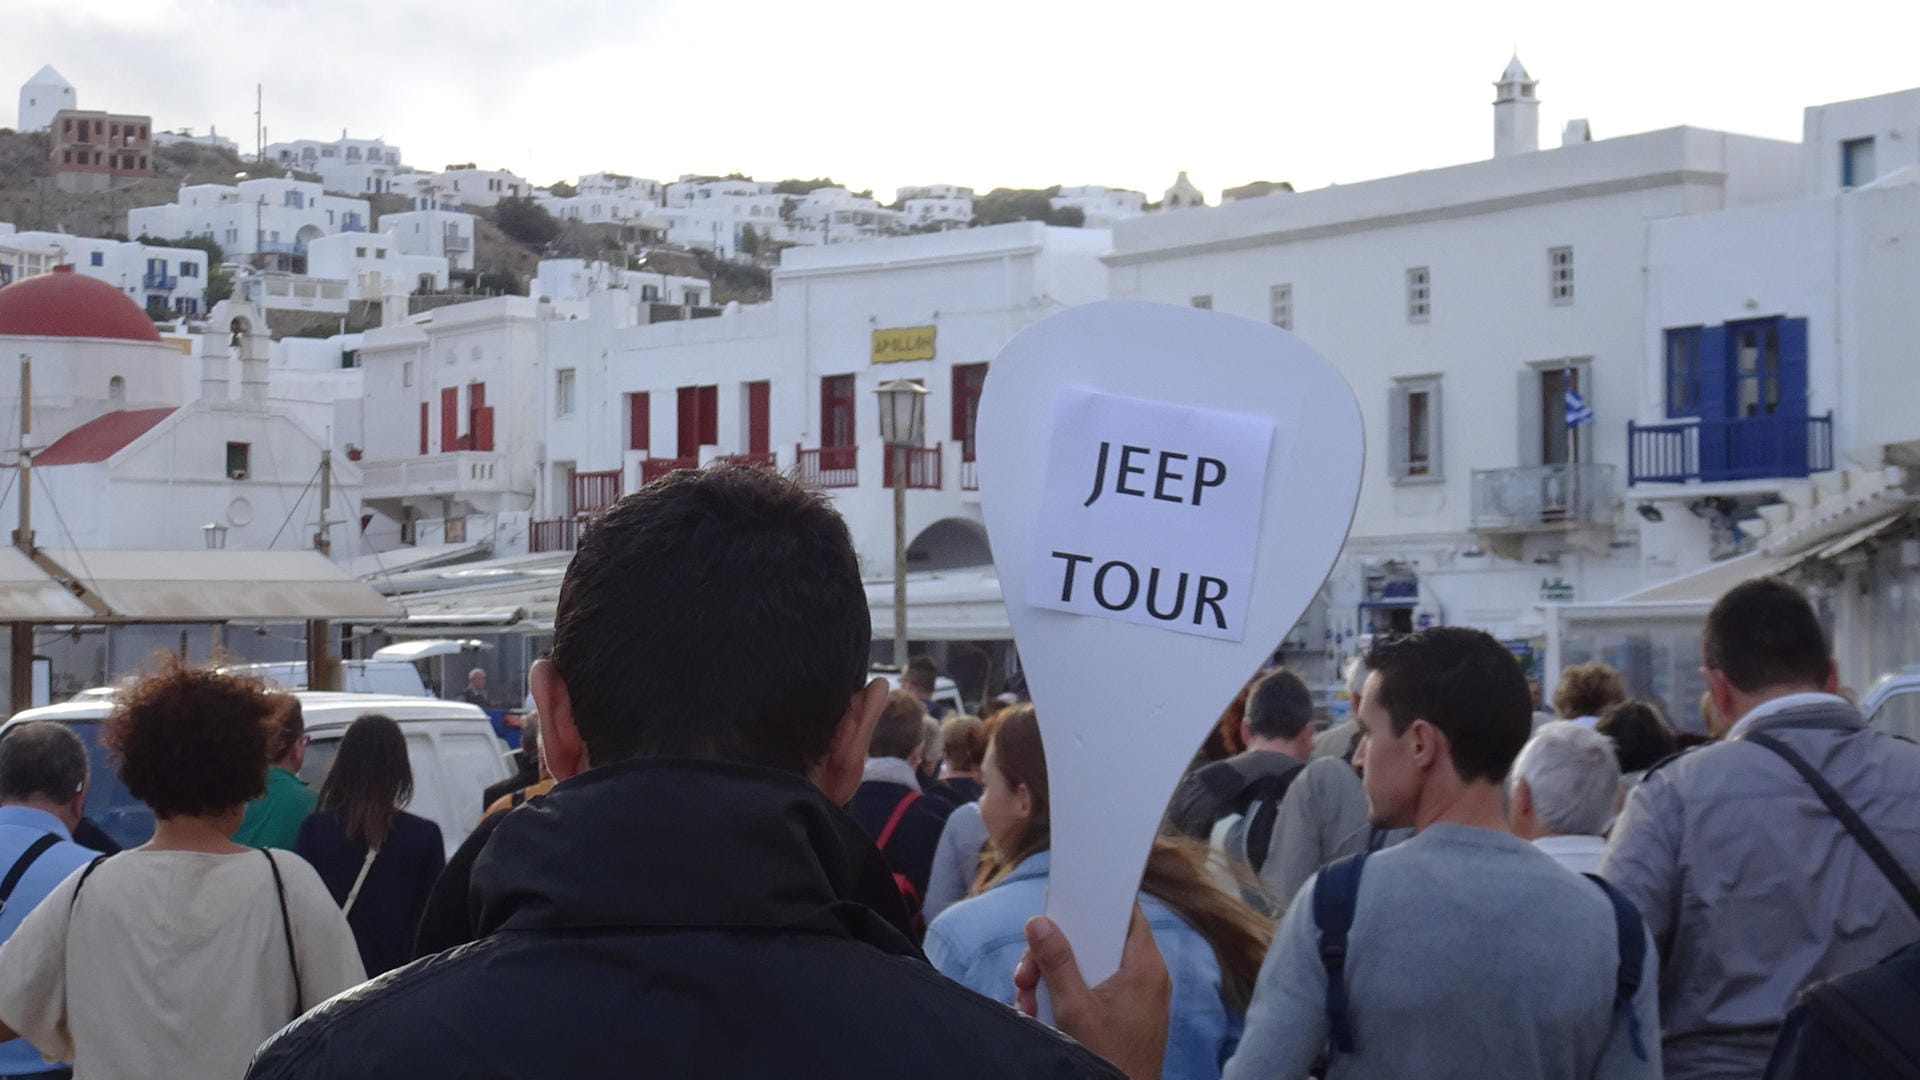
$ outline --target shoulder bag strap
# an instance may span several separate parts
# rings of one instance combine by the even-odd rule
[[[379,847],[370,847],[363,861],[358,873],[342,906],[342,916],[349,915],[353,908],[370,869],[379,853]]]
[[[1597,874],[1585,874],[1606,894],[1615,914],[1618,955],[1614,1011],[1627,1017],[1632,1048],[1637,1058],[1645,1063],[1648,1059],[1638,1015],[1634,1007],[1634,999],[1643,980],[1646,942],[1646,928],[1638,909],[1630,899]]]
[[[1748,732],[1741,739],[1764,747],[1787,761],[1805,780],[1886,877],[1916,917],[1920,919],[1920,889],[1855,810],[1809,762],[1785,743],[1764,732]]]
[[[899,800],[876,840],[876,847],[884,852],[891,837],[907,811],[921,796],[921,792],[911,791]]]
[[[70,905],[69,909],[70,917],[72,911],[77,904],[78,897],[87,880],[99,866],[111,856],[102,853],[89,862],[82,872],[74,890],[70,897]]]
[[[260,851],[269,863],[279,904],[284,938],[293,978],[295,997],[295,1019],[305,1013],[303,989],[282,876],[276,861],[267,849],[260,847]]]
[[[4,912],[7,902],[27,871],[38,858],[61,840],[54,833],[46,833],[35,839],[15,862],[0,882],[0,912]]]
[[[1326,1011],[1332,1048],[1339,1053],[1354,1053],[1356,1045],[1348,1011],[1349,999],[1344,973],[1348,936],[1356,911],[1358,889],[1367,854],[1363,852],[1323,867],[1316,878],[1312,901],[1312,911],[1318,934],[1318,951],[1326,973]]]

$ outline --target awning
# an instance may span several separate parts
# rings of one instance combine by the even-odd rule
[[[269,551],[221,549],[167,551],[47,549],[46,553],[105,602],[112,613],[103,619],[83,610],[80,618],[55,618],[61,622],[194,622],[327,619],[345,621],[383,621],[395,618],[400,612],[380,594],[312,550]]]
[[[907,626],[909,639],[921,641],[1010,641],[1013,636],[996,572],[991,565],[907,575]],[[875,637],[890,637],[893,626],[893,583],[891,579],[864,583]]]
[[[1778,556],[1755,552],[1722,561],[1651,587],[1602,603],[1560,605],[1568,616],[1586,620],[1670,617],[1703,617],[1726,591],[1748,580],[1779,574],[1802,561],[1804,556]]]
[[[1808,559],[1823,560],[1835,558],[1869,541],[1903,521],[1907,515],[1904,510],[1883,517],[1846,535],[1831,543],[1807,554]]]
[[[17,548],[0,547],[0,621],[55,622],[86,621],[94,616],[88,607]]]
[[[483,541],[474,543],[433,545],[405,547],[359,556],[345,563],[346,572],[363,579],[370,579],[376,586],[382,578],[412,570],[442,566],[485,554],[491,547],[490,543]]]

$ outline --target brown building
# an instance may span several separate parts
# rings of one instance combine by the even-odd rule
[[[60,110],[50,125],[51,146],[50,163],[63,190],[103,190],[117,177],[153,177],[151,130],[150,116],[113,114],[96,110]]]

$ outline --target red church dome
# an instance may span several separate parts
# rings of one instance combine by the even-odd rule
[[[152,321],[130,297],[103,281],[73,272],[71,266],[61,266],[49,273],[26,278],[0,289],[0,336],[86,337],[158,342],[160,338]]]

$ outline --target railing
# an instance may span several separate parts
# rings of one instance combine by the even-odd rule
[[[576,549],[581,535],[589,523],[588,519],[577,517],[566,517],[557,519],[537,520],[530,522],[529,535],[529,552],[534,554]]]
[[[595,513],[605,509],[618,499],[622,492],[621,471],[617,469],[598,472],[577,472],[573,474],[571,488],[572,507],[576,513]]]
[[[979,484],[977,466],[977,462],[971,458],[963,457],[959,467],[959,478],[961,491],[979,491]]]
[[[443,237],[443,251],[447,253],[463,253],[469,250],[471,246],[470,242],[465,236],[450,232]]]
[[[1822,416],[1798,417],[1780,415],[1725,419],[1694,419],[1647,425],[1628,422],[1629,483],[1680,483],[1803,477],[1833,468],[1832,411]]]
[[[770,451],[761,453],[744,453],[722,456],[719,460],[729,463],[749,467],[754,467],[777,470],[777,455]]]
[[[356,215],[349,215],[342,220],[341,233],[364,233],[368,231],[365,222]]]
[[[1567,463],[1509,469],[1477,470],[1472,472],[1473,528],[1485,531],[1527,530],[1566,525],[1604,523],[1611,520],[1615,499],[1615,467],[1608,464]]]
[[[941,444],[928,448],[908,447],[905,452],[906,460],[905,486],[909,489],[938,490],[942,487],[942,461]],[[890,488],[894,485],[895,462],[900,450],[890,446],[885,448],[885,466],[883,470],[883,486]]]
[[[306,254],[306,244],[301,241],[285,241],[268,240],[259,242],[258,247],[260,253],[301,255]]]
[[[158,272],[150,271],[144,274],[143,283],[146,289],[158,291],[171,291],[177,287],[179,277]]]
[[[675,471],[698,469],[698,458],[677,458],[649,458],[641,462],[641,482],[643,486],[651,483]]]
[[[395,498],[456,495],[480,492],[506,492],[508,485],[505,455],[489,452],[460,451],[417,457],[368,461],[361,463],[363,498]]]
[[[858,487],[857,446],[850,445],[809,449],[796,445],[796,475],[799,482],[807,486],[822,488]]]

